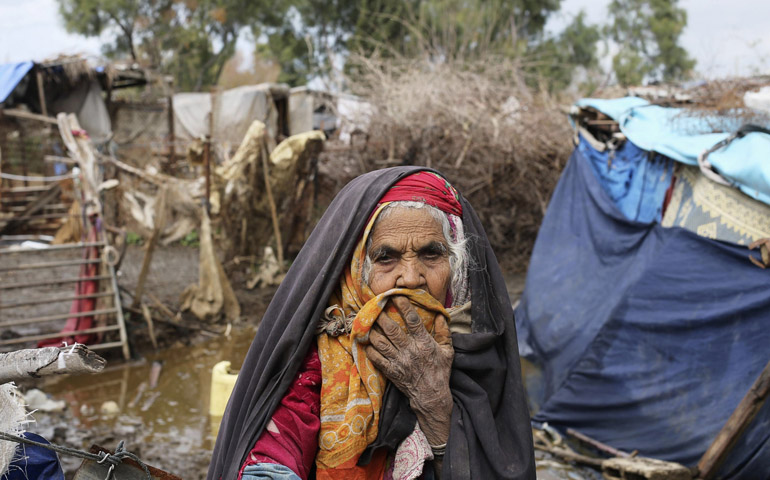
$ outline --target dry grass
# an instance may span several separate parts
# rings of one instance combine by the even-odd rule
[[[356,141],[351,152],[361,171],[402,164],[423,165],[438,169],[468,198],[481,218],[493,248],[506,268],[520,271],[525,269],[549,199],[571,150],[571,131],[566,117],[549,97],[532,90],[524,84],[517,63],[488,57],[484,62],[438,64],[421,60],[354,58],[356,76],[347,81],[352,92],[371,103],[374,110],[365,139]]]

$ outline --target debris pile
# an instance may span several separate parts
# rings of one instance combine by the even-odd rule
[[[353,173],[396,165],[422,165],[438,169],[467,197],[482,220],[493,248],[509,269],[522,271],[526,264],[549,198],[570,153],[570,128],[559,108],[545,95],[541,96],[526,85],[516,64],[503,60],[498,62],[434,64],[424,60],[357,58],[356,65],[358,76],[349,80],[352,91],[371,105],[366,133],[352,136],[350,149],[338,156],[353,159],[351,164],[359,168]]]

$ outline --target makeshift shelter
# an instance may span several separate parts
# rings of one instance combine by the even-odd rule
[[[175,134],[178,139],[184,141],[191,141],[208,135],[220,142],[227,142],[232,147],[239,145],[253,121],[258,120],[265,124],[271,137],[288,136],[289,132],[287,116],[289,89],[285,84],[263,84],[242,86],[220,92],[206,93],[178,93],[173,96]]]
[[[79,125],[97,147],[104,145],[112,136],[112,127],[107,105],[113,90],[146,83],[144,72],[133,67],[106,66],[94,67],[81,57],[64,57],[51,61],[39,63],[28,61],[0,65],[0,234],[53,234],[70,215],[72,183],[68,171],[74,161],[66,156],[66,149],[58,132],[56,115],[60,113],[73,113],[77,115]]]
[[[619,449],[694,467],[770,359],[770,270],[762,269],[759,253],[746,245],[770,235],[770,133],[748,129],[736,136],[735,118],[716,118],[692,111],[657,106],[635,97],[612,100],[580,100],[573,112],[577,145],[553,195],[535,245],[522,299],[515,312],[521,353],[542,367],[542,377],[527,381],[536,423],[545,422],[560,429],[572,428]],[[719,478],[759,478],[770,472],[770,402],[764,405],[727,457],[719,472]]]

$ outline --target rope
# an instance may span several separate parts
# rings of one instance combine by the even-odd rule
[[[115,467],[119,464],[126,458],[133,460],[141,466],[148,480],[152,480],[152,477],[147,466],[134,454],[125,450],[123,441],[119,442],[114,454],[109,454],[105,452],[100,452],[96,454],[68,447],[52,444],[48,444],[39,442],[19,436],[0,431],[0,439],[19,443],[32,445],[45,448],[60,453],[83,459],[95,461],[99,464],[104,465],[109,465],[109,468],[106,480],[110,478]]]
[[[0,172],[0,178],[3,178],[11,180],[17,180],[22,181],[27,180],[32,181],[53,182],[66,179],[74,178],[78,177],[74,174],[70,174],[55,176],[44,177],[38,176],[32,176],[18,175]]]

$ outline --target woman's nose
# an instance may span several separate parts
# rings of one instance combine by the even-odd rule
[[[411,289],[415,289],[423,287],[425,283],[425,279],[419,266],[414,263],[416,262],[404,262],[396,286]]]

